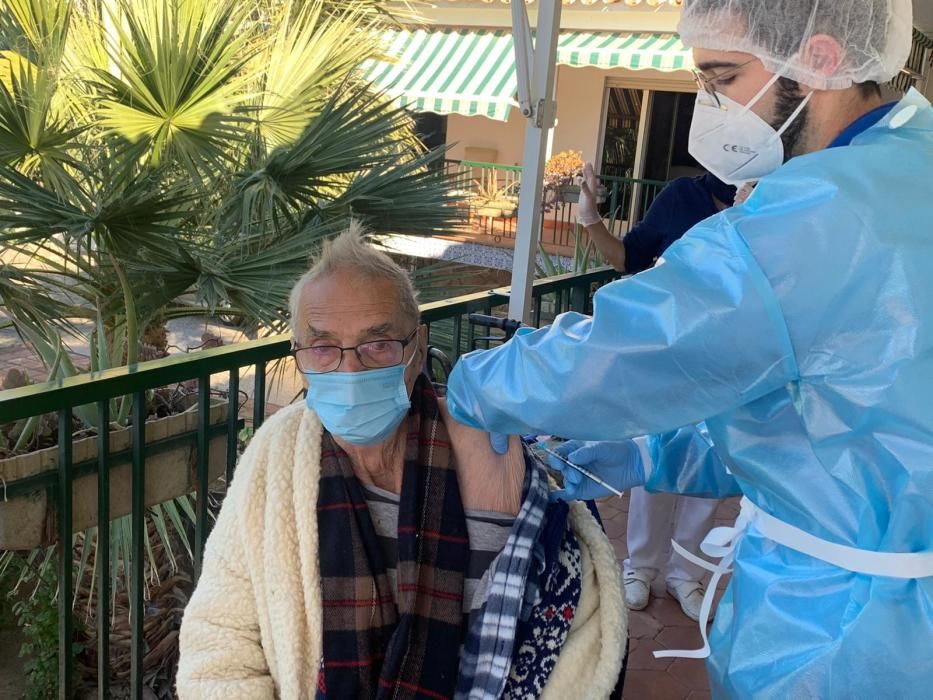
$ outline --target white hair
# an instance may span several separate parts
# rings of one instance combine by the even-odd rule
[[[348,228],[336,237],[324,242],[320,254],[312,260],[311,268],[297,281],[291,291],[289,300],[290,324],[293,334],[298,336],[299,324],[299,303],[302,292],[306,284],[341,270],[352,270],[369,279],[380,279],[390,281],[396,290],[399,309],[408,318],[417,324],[420,317],[416,291],[407,272],[387,255],[375,249],[366,242],[367,230],[358,220],[351,220]]]

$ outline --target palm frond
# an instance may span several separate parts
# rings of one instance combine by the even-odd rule
[[[278,238],[271,246],[262,231],[256,231],[243,235],[235,247],[222,247],[211,252],[203,262],[202,274],[197,285],[199,299],[214,309],[222,301],[243,311],[248,318],[256,319],[271,327],[281,328],[285,321],[289,294],[292,286],[299,276],[307,270],[310,256],[317,251],[325,240],[337,235],[347,227],[348,219],[319,222],[315,225],[291,230],[289,235]]]
[[[44,270],[36,270],[20,265],[9,264],[0,262],[0,306],[4,307],[11,317],[36,326],[46,321],[55,324],[62,330],[74,330],[68,319],[74,317],[77,311],[74,306],[63,301],[52,294],[46,282]]]
[[[4,21],[0,25],[0,29],[3,33],[4,48],[11,48],[21,53],[31,62],[40,64],[44,68],[57,65],[61,58],[67,34],[73,3],[69,0],[3,0],[0,11],[4,16]]]
[[[0,50],[0,162],[15,166],[25,173],[39,178],[54,189],[68,183],[63,171],[65,167],[80,168],[80,163],[68,153],[84,126],[68,125],[64,111],[66,101],[60,88],[60,57],[64,45],[66,26],[53,32],[54,37],[34,36],[23,54],[11,49]],[[40,17],[27,17],[23,21],[31,19],[33,25],[30,35],[46,30]],[[55,21],[68,22],[68,13],[64,13]]]
[[[347,216],[355,216],[377,231],[425,234],[453,234],[466,224],[462,210],[454,206],[457,202],[455,174],[448,174],[443,167],[446,148],[439,148],[404,162],[375,166],[355,177],[342,193],[326,206],[325,215],[332,215],[335,211]]]
[[[122,183],[101,183],[112,188],[99,193],[95,206],[94,225],[104,236],[104,244],[107,250],[117,254],[124,260],[131,262],[136,259],[157,260],[164,254],[167,246],[173,247],[179,239],[178,222],[191,216],[197,194],[182,189],[179,185],[164,185],[158,172],[146,171],[128,182]]]
[[[206,176],[230,161],[230,142],[245,141],[245,134],[236,112],[244,98],[245,77],[240,72],[251,56],[249,25],[243,23],[249,12],[248,5],[230,0],[210,3],[193,0],[123,0],[119,3],[120,13],[112,19],[117,37],[108,48],[117,74],[98,70],[97,75],[106,96],[101,107],[101,124],[112,133],[121,135],[131,144],[145,144],[147,155],[153,165],[174,159],[196,177]]]
[[[264,78],[261,103],[254,113],[258,131],[267,150],[293,143],[301,135],[311,118],[316,115],[333,90],[341,83],[364,61],[378,53],[377,43],[358,40],[372,31],[374,22],[365,18],[365,12],[352,3],[338,15],[330,19],[323,11],[324,0],[316,0],[306,3],[293,0],[284,4],[273,22],[278,28],[268,48],[255,59]]]
[[[323,10],[329,15],[338,17],[347,10],[349,4],[356,11],[362,11],[386,24],[399,27],[417,23],[424,20],[423,10],[430,7],[431,3],[427,0],[399,0],[395,2],[387,2],[387,0],[343,0],[323,0]]]
[[[7,165],[0,164],[0,242],[5,244],[18,242],[39,241],[58,233],[81,235],[90,231],[93,226],[93,219],[78,206],[63,200],[56,192],[44,187]]]
[[[393,106],[383,97],[373,95],[361,85],[333,95],[306,127],[299,139],[291,146],[279,148],[253,170],[239,176],[225,215],[237,223],[240,230],[268,222],[277,233],[289,225],[294,225],[295,217],[307,210],[318,213],[326,202],[339,196],[350,178],[373,168],[383,168],[397,162],[410,142],[410,113]]]

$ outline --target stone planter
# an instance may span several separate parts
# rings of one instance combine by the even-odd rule
[[[196,406],[186,412],[146,422],[146,466],[145,502],[148,507],[196,490],[196,438],[199,413]],[[42,489],[31,494],[0,501],[0,550],[29,550],[54,544],[57,540],[55,496]],[[131,428],[123,428],[110,432],[110,451],[112,458],[110,473],[110,520],[130,514],[131,509],[131,466],[129,456],[118,454],[131,449]],[[0,475],[8,487],[23,479],[58,468],[58,447],[52,447],[0,461]],[[97,477],[96,472],[75,478],[73,484],[73,531],[78,532],[97,525]],[[208,471],[212,482],[226,471],[227,436],[225,431],[210,438]],[[97,437],[76,440],[73,444],[73,465],[97,460]],[[226,426],[228,406],[224,400],[212,403],[210,410],[210,426]]]
[[[476,216],[483,217],[498,218],[502,216],[502,209],[498,207],[484,206],[476,209]]]
[[[558,197],[561,202],[568,203],[579,203],[581,189],[579,185],[563,185],[558,188]],[[597,191],[597,204],[602,204],[607,200],[608,190],[601,184]]]
[[[581,189],[579,185],[561,185],[558,189],[558,200],[565,203],[578,203]]]

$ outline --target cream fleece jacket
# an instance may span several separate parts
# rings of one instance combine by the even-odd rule
[[[318,561],[317,504],[322,428],[316,414],[297,403],[278,412],[261,427],[244,453],[206,548],[202,576],[185,612],[181,629],[177,689],[180,700],[310,700],[315,695],[322,650],[322,608]],[[571,504],[570,522],[580,544],[584,568],[582,592],[575,619],[544,694],[544,698],[608,697],[620,671],[628,625],[618,567],[611,544],[583,503]]]

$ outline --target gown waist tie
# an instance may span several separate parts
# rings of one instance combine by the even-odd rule
[[[911,553],[879,552],[833,543],[808,533],[761,510],[744,496],[741,500],[741,510],[734,526],[713,528],[707,535],[700,546],[701,551],[708,556],[719,559],[716,565],[693,554],[672,540],[675,551],[689,561],[711,572],[712,576],[704,596],[699,617],[699,625],[704,647],[694,650],[666,650],[654,652],[656,658],[672,657],[701,659],[709,657],[710,651],[707,633],[707,624],[718,583],[722,576],[731,572],[737,548],[749,525],[754,524],[760,534],[776,543],[851,572],[873,576],[907,579],[918,579],[933,576],[933,551]]]

